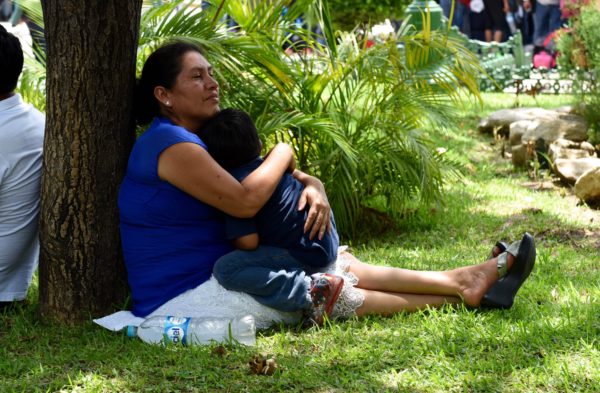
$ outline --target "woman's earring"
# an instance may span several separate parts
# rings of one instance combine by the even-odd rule
[[[168,106],[170,106],[170,101],[167,101],[165,104]]]

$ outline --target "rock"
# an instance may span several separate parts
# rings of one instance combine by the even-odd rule
[[[525,167],[528,161],[532,160],[533,157],[532,154],[528,154],[528,150],[526,145],[518,144],[520,145],[511,146],[511,159],[513,166],[518,167]]]
[[[555,111],[562,114],[582,114],[586,110],[586,106],[583,102],[579,104],[575,105],[567,105],[561,106],[553,110]]]
[[[512,157],[511,155],[512,162],[515,167],[525,167],[529,161],[538,160],[540,169],[549,169],[551,165],[547,157],[547,152],[548,148],[544,140],[540,138],[539,140],[525,142],[511,147]]]
[[[600,158],[592,157],[587,158],[571,159],[557,159],[554,163],[553,167],[556,174],[565,182],[569,184],[574,184],[580,176],[591,169],[600,168]]]
[[[592,206],[596,206],[600,205],[600,166],[595,168],[591,169],[582,174],[576,182],[574,189],[575,195],[588,204]]]
[[[555,109],[553,110],[555,111],[562,114],[577,114],[579,113],[579,109],[577,106],[571,105],[564,105],[566,106],[562,106]]]
[[[581,142],[580,148],[583,150],[586,150],[590,152],[591,154],[591,156],[597,156],[596,152],[596,148],[590,143],[586,141],[582,142]]]
[[[539,121],[535,127],[532,125],[528,127],[526,131],[522,135],[522,141],[536,140],[542,138],[548,146],[557,139],[566,139],[577,142],[581,142],[587,140],[587,123],[582,117],[574,115],[564,115],[559,118],[548,120]]]
[[[506,135],[508,134],[510,124],[522,120],[551,120],[556,119],[561,115],[555,111],[538,108],[516,108],[514,109],[508,109],[500,110],[491,114],[488,118],[482,120],[478,127],[479,132],[491,134],[497,128],[499,134]]]
[[[576,142],[561,138],[551,143],[548,149],[548,156],[552,162],[563,158],[570,159],[574,159],[590,157],[595,157],[595,149],[589,142]]]
[[[521,144],[522,135],[531,130],[535,129],[539,123],[539,121],[533,120],[522,120],[511,123],[509,127],[509,144],[512,146]]]

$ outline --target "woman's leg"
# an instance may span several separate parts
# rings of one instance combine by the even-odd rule
[[[484,294],[498,278],[497,263],[497,257],[480,264],[444,271],[417,271],[405,269],[371,265],[362,262],[346,252],[344,257],[350,260],[349,269],[359,280],[357,287],[366,290],[388,293],[386,297],[381,294],[368,294],[373,297],[372,301],[382,300],[389,301],[391,305],[404,304],[406,310],[421,308],[425,305],[440,305],[446,302],[454,303],[458,299],[471,306],[478,306]],[[509,269],[514,261],[514,257],[509,254],[507,264]],[[425,297],[407,296],[408,294],[417,295],[429,295]],[[397,296],[391,299],[390,296]]]
[[[432,295],[424,295],[400,293],[375,291],[362,289],[358,288],[364,298],[362,305],[355,310],[357,316],[361,316],[369,314],[390,315],[402,311],[406,311],[410,312],[424,309],[430,307],[439,307],[445,304],[456,304],[461,302],[460,297]]]

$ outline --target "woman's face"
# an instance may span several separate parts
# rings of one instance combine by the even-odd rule
[[[176,79],[175,85],[170,89],[165,89],[166,99],[158,97],[167,108],[163,107],[163,111],[173,121],[189,130],[194,131],[201,127],[205,122],[219,112],[219,93],[218,84],[212,74],[212,67],[200,53],[191,51],[183,55],[181,61],[181,70]]]

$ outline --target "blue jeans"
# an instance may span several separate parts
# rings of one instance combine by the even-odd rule
[[[543,46],[543,42],[549,34],[561,27],[561,13],[559,5],[544,5],[538,2],[533,16],[534,18],[534,34],[533,41],[535,46]]]
[[[237,250],[227,254],[217,260],[213,268],[213,275],[224,288],[249,294],[260,303],[281,311],[292,312],[310,308],[312,303],[308,293],[310,280],[308,275],[317,272],[312,268],[304,265],[293,257],[286,249],[264,246],[260,246],[255,250],[251,251]]]

